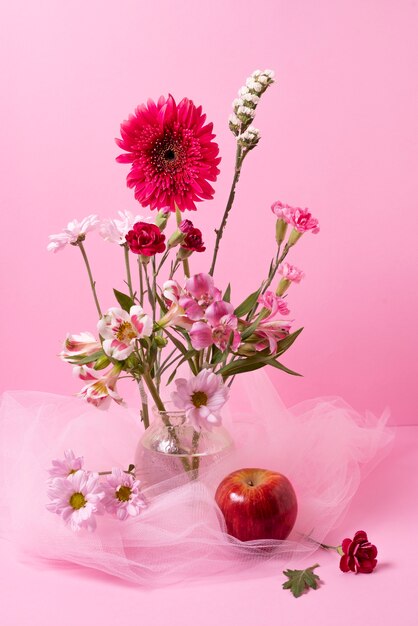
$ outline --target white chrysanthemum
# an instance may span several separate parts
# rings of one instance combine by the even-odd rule
[[[64,248],[68,244],[75,244],[84,240],[87,232],[96,228],[100,221],[97,215],[92,214],[79,221],[75,219],[67,224],[61,233],[49,235],[50,242],[47,247],[48,251],[56,252]]]
[[[129,210],[118,212],[120,219],[106,219],[101,222],[99,230],[100,235],[107,241],[121,245],[126,243],[125,236],[133,227],[136,222],[149,222],[151,218],[138,215],[133,215]]]

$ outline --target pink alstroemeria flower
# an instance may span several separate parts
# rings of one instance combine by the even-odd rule
[[[83,357],[91,355],[100,350],[101,350],[102,346],[90,332],[82,332],[79,334],[68,334],[64,344],[64,349],[59,355],[64,361],[73,362],[75,357]]]
[[[132,306],[129,313],[119,308],[110,308],[98,323],[98,332],[104,338],[103,345],[103,350],[107,356],[120,361],[128,358],[135,348],[135,341],[145,336],[150,336],[153,329],[152,319],[145,314],[141,306]]]
[[[240,333],[236,330],[238,325],[237,317],[233,313],[234,309],[233,305],[224,301],[214,301],[206,310],[205,315],[208,322],[199,321],[194,324],[190,332],[190,337],[193,348],[200,350],[215,344],[221,351],[225,350],[232,335],[232,341],[231,346],[234,351],[240,343],[241,339]]]
[[[221,376],[204,369],[196,376],[188,380],[184,379],[177,379],[175,382],[177,389],[171,395],[173,401],[177,408],[185,411],[186,419],[192,424],[194,428],[204,428],[209,430],[214,426],[221,426],[221,421],[220,410],[228,398],[229,390],[223,383]]]
[[[269,321],[262,321],[254,332],[254,335],[261,339],[256,343],[255,347],[257,351],[263,351],[267,346],[273,355],[277,352],[277,343],[288,335],[291,327],[288,322],[280,320],[273,320]]]
[[[89,382],[80,391],[77,395],[84,398],[87,402],[92,404],[99,408],[103,409],[107,409],[112,399],[118,404],[124,405],[123,400],[116,390],[116,384],[122,368],[116,364],[107,374],[103,375],[103,372],[99,372],[91,368],[84,366],[75,366],[72,371],[81,379]]]
[[[279,273],[288,281],[298,283],[301,281],[304,276],[303,271],[299,269],[295,266],[285,262],[279,268]]]
[[[184,310],[188,318],[194,321],[198,321],[205,317],[205,310],[214,302],[221,300],[221,291],[215,287],[213,277],[208,274],[200,273],[191,277],[186,281],[183,293],[179,299],[179,304]]]

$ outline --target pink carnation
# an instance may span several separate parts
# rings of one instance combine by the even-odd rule
[[[290,312],[285,299],[278,296],[272,291],[266,291],[265,293],[259,296],[257,302],[270,311],[270,315],[266,318],[264,318],[265,321],[270,318],[275,317],[278,313],[282,315],[288,315]]]
[[[296,267],[286,262],[279,267],[279,272],[283,277],[285,279],[291,282],[299,283],[304,276],[304,273]]]
[[[301,234],[310,230],[315,234],[319,232],[319,227],[318,220],[314,218],[308,209],[295,208],[277,201],[272,205],[271,209],[278,219],[281,219],[291,226]]]

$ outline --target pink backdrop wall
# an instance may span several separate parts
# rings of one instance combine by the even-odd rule
[[[305,235],[290,259],[306,271],[306,281],[291,291],[292,314],[305,331],[286,359],[286,364],[304,374],[303,380],[271,373],[287,404],[318,395],[340,394],[357,408],[378,411],[390,405],[396,423],[417,422],[416,330],[417,123],[416,107],[418,92],[417,3],[404,0],[357,1],[261,0],[256,2],[215,0],[204,4],[195,0],[146,2],[141,0],[105,1],[16,0],[2,5],[0,51],[3,96],[1,104],[2,240],[0,249],[2,273],[2,387],[48,390],[72,394],[79,386],[56,356],[66,332],[95,329],[95,313],[79,254],[70,248],[52,257],[45,250],[48,233],[59,231],[71,218],[96,212],[105,218],[122,209],[140,209],[125,184],[127,167],[114,163],[118,150],[113,140],[123,119],[143,100],[171,92],[178,100],[186,95],[202,105],[215,126],[223,160],[215,198],[192,216],[210,244],[224,207],[233,165],[234,141],[225,123],[236,91],[253,69],[273,68],[278,81],[262,99],[256,122],[264,138],[246,162],[235,208],[221,249],[219,281],[234,280],[234,301],[258,284],[268,264],[273,243],[274,222],[269,207],[275,199],[310,208],[321,221],[321,235]],[[121,259],[109,244],[92,238],[88,243],[103,306],[112,305],[110,286],[123,288]],[[193,270],[205,269],[204,259],[193,260]]]

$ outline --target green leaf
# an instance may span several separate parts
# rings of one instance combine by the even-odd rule
[[[261,286],[259,289],[251,294],[235,309],[234,313],[237,317],[241,317],[245,315],[252,309],[256,302],[261,291]]]
[[[289,580],[282,584],[283,589],[289,589],[294,596],[295,597],[300,597],[304,592],[310,588],[316,590],[320,581],[319,576],[315,574],[313,570],[320,566],[316,564],[304,570],[292,570],[288,569],[282,572]]]
[[[104,355],[103,349],[93,353],[87,356],[83,357],[82,355],[78,356],[77,355],[71,356],[71,361],[69,358],[68,360],[71,364],[82,365],[94,362],[98,359]]]
[[[128,312],[129,312],[130,308],[135,304],[133,299],[128,295],[121,292],[115,289],[113,289],[114,294],[116,298],[122,309]]]
[[[223,300],[226,302],[230,303],[231,293],[231,284],[229,283],[225,292],[223,296]]]
[[[283,339],[278,342],[277,347],[277,355],[281,355],[282,354],[289,349],[296,339],[300,334],[303,330],[303,327],[290,334]]]
[[[184,363],[184,362],[189,361],[190,364],[190,359],[198,353],[194,350],[192,350],[187,353],[184,356],[176,365],[175,369],[173,371],[170,375],[168,379],[166,384],[168,385],[171,383],[175,376],[179,367]]]
[[[221,368],[218,372],[224,377],[226,377],[249,371],[252,371],[266,365],[271,356],[268,352],[264,351],[247,358],[239,359],[228,364]]]
[[[192,370],[195,375],[198,373],[193,363],[193,360],[186,356],[189,352],[188,348],[178,339],[171,333],[165,328],[163,330],[172,342],[177,349],[184,355],[189,362]]]
[[[155,293],[155,296],[157,301],[160,306],[162,313],[165,314],[168,310],[167,304],[166,303],[162,297],[157,293]]]
[[[271,359],[268,363],[270,365],[288,374],[301,377],[302,375],[288,368],[279,362],[275,359]]]
[[[262,311],[256,318],[252,324],[248,327],[244,331],[241,336],[242,340],[244,340],[250,337],[257,328],[259,324],[263,319],[265,317],[265,313]]]

